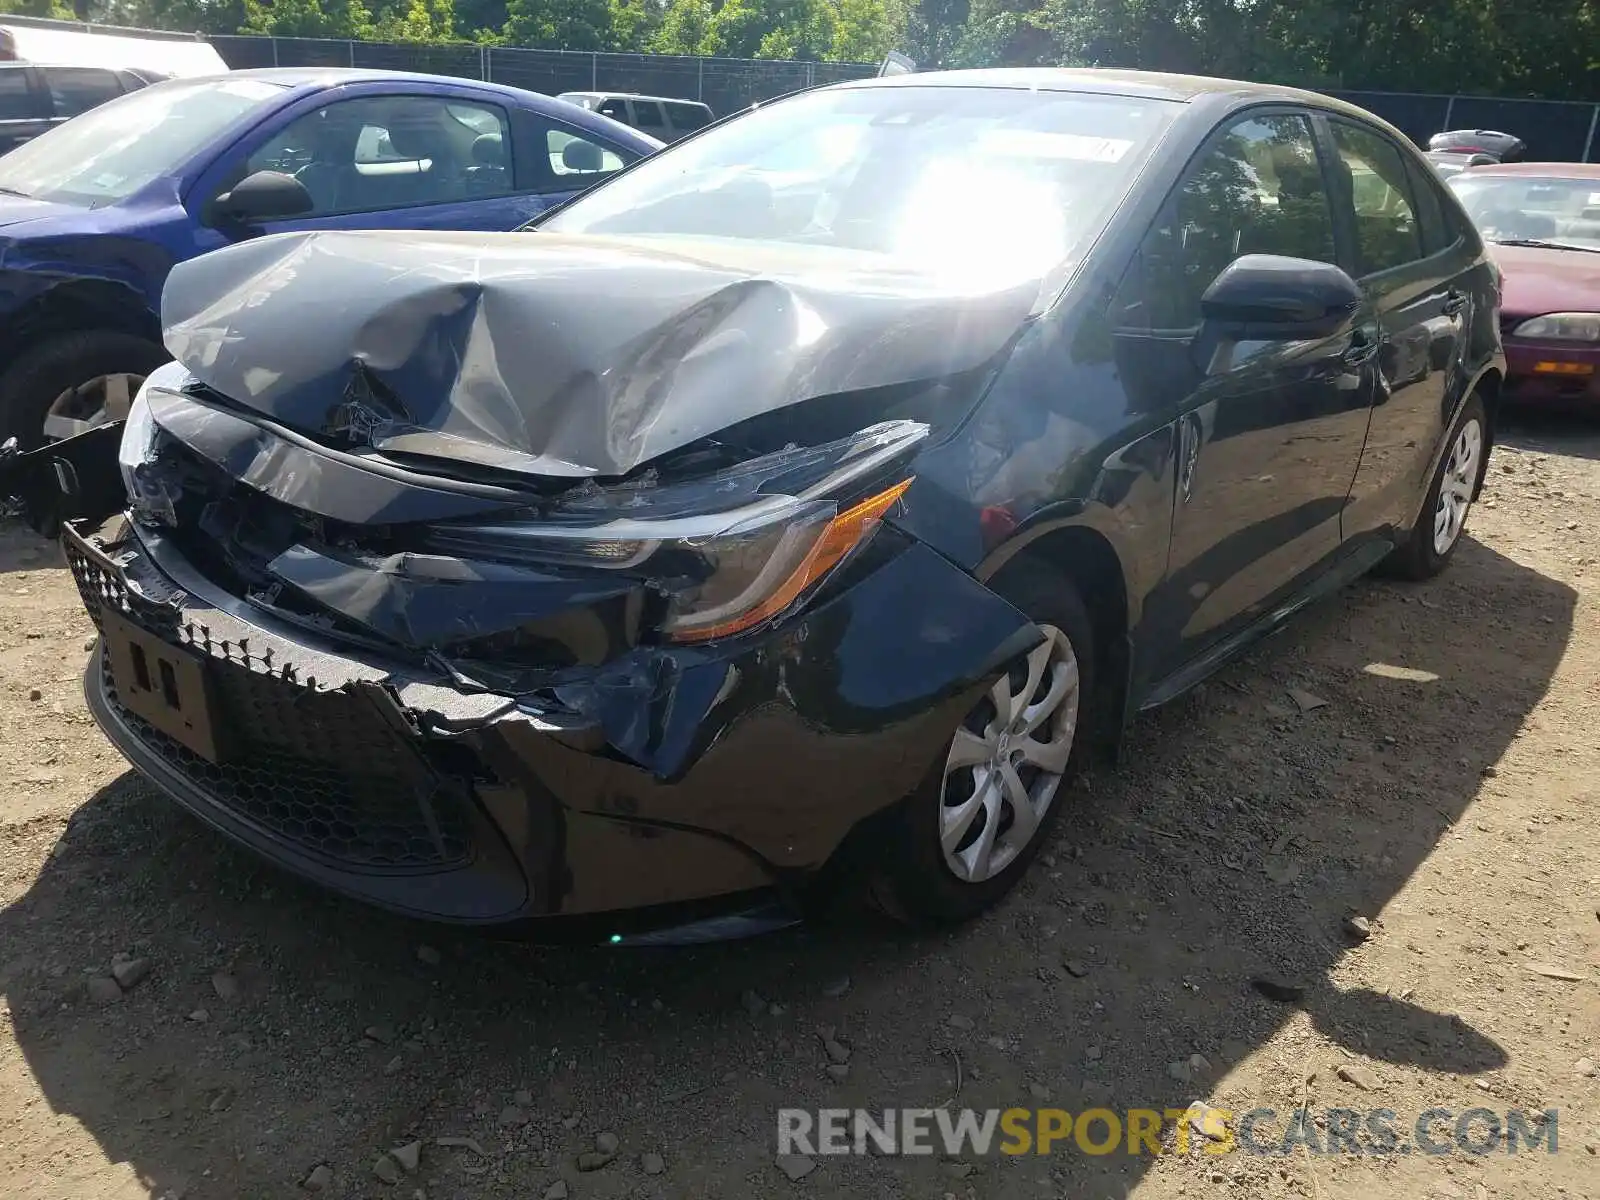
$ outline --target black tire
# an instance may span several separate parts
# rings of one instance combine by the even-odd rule
[[[34,448],[44,442],[43,423],[52,403],[64,392],[101,376],[122,373],[145,376],[171,358],[161,345],[121,332],[90,330],[55,335],[19,355],[0,378],[0,440],[15,436],[23,449]]]
[[[1019,881],[1048,837],[1069,797],[1070,780],[1082,771],[1092,752],[1093,732],[1099,725],[1094,631],[1090,615],[1071,583],[1049,566],[1024,560],[1006,569],[991,587],[1036,622],[1055,626],[1066,636],[1079,663],[1080,695],[1077,728],[1064,780],[1032,839],[1002,871],[978,884],[959,879],[945,863],[939,838],[940,812],[943,803],[944,759],[942,753],[923,785],[891,814],[881,864],[871,877],[869,893],[876,906],[896,920],[916,926],[950,925],[973,918],[996,903]]]
[[[1463,515],[1460,530],[1442,554],[1435,546],[1435,517],[1438,510],[1441,490],[1449,473],[1453,449],[1468,424],[1475,421],[1478,425],[1481,448],[1472,493],[1474,500],[1486,471],[1490,447],[1487,414],[1481,398],[1475,394],[1468,398],[1450,432],[1440,463],[1436,469],[1420,512],[1410,535],[1381,563],[1382,573],[1396,578],[1419,581],[1434,577],[1444,570],[1459,547],[1470,511]]]

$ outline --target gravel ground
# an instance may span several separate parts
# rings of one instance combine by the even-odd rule
[[[0,804],[0,1195],[19,1198],[376,1196],[421,1197],[1125,1197],[1600,1197],[1600,738],[1600,429],[1550,421],[1514,428],[1453,568],[1424,587],[1366,581],[1345,591],[1184,700],[1136,724],[1121,767],[1100,769],[1064,798],[1072,807],[1030,878],[998,912],[953,934],[920,938],[862,920],[692,951],[555,950],[500,943],[406,923],[318,893],[236,851],[141,784],[93,728],[78,688],[89,628],[55,548],[19,529],[0,530],[0,769],[13,783]],[[1260,1140],[1277,1142],[1295,1106],[1394,1109],[1402,1133],[1428,1108],[1558,1109],[1558,1152],[1422,1155],[1087,1154],[1070,1147],[1046,1156],[774,1159],[777,1108],[934,1106],[1182,1109],[1198,1100],[1239,1113],[1263,1105],[1281,1114]],[[1251,988],[1263,976],[1304,994],[1283,1004]]]

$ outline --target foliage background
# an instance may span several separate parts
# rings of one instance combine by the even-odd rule
[[[1600,0],[446,0],[0,0],[0,11],[217,34],[244,33],[428,43],[463,42],[573,50],[608,50],[832,61],[876,61],[889,49],[902,49],[925,67],[1064,64],[1175,70],[1323,87],[1600,101]]]

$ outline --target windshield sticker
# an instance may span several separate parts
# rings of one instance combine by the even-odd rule
[[[1043,131],[995,129],[984,133],[976,139],[975,149],[979,151],[1039,158],[1091,162],[1116,163],[1121,161],[1134,145],[1130,140]]]

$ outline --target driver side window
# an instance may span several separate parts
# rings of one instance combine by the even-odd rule
[[[1334,222],[1310,122],[1305,115],[1281,113],[1246,117],[1225,128],[1174,191],[1136,253],[1113,304],[1112,324],[1125,330],[1190,331],[1201,323],[1201,296],[1220,272],[1239,256],[1258,252],[1326,262],[1335,261]]]
[[[362,97],[334,102],[294,120],[250,156],[244,174],[268,170],[294,175],[309,191],[314,205],[308,216],[318,217],[476,199],[511,192],[510,133],[505,113],[498,108],[440,96],[394,95]]]

